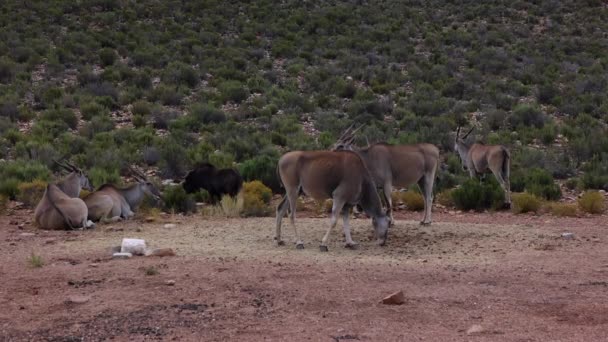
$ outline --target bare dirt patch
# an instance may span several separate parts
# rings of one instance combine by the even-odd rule
[[[159,340],[224,341],[228,340],[325,341],[481,340],[488,341],[602,340],[608,330],[608,264],[605,217],[562,219],[545,216],[514,216],[508,213],[451,215],[438,213],[432,226],[418,226],[419,213],[397,215],[397,225],[391,229],[388,246],[379,248],[369,237],[371,226],[369,219],[352,219],[353,238],[361,244],[358,250],[344,249],[341,229],[334,231],[329,253],[319,253],[318,244],[328,223],[328,218],[301,218],[297,220],[307,248],[298,250],[290,243],[283,247],[273,246],[274,219],[207,219],[200,216],[167,218],[150,224],[136,221],[99,226],[92,231],[50,232],[37,230],[29,225],[20,230],[17,224],[28,220],[28,212],[19,211],[0,220],[0,341],[138,341]],[[118,245],[123,237],[145,238],[154,247],[172,247],[177,257],[137,257],[127,260],[111,260],[110,247]],[[390,306],[379,304],[383,297],[402,289],[406,298],[403,305]],[[36,269],[26,262],[31,253],[42,256],[45,266]],[[294,237],[288,223],[283,226],[286,242]],[[561,232],[574,232],[574,239],[562,239]],[[166,222],[177,223],[176,228],[163,228]]]

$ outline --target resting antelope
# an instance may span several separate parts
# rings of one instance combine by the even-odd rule
[[[475,128],[471,128],[463,137],[459,137],[460,131],[460,127],[458,127],[456,133],[455,143],[454,147],[455,151],[459,155],[464,170],[468,170],[470,177],[473,178],[483,174],[492,172],[505,192],[505,206],[510,207],[511,203],[510,192],[510,154],[508,149],[502,145],[485,145],[478,143],[469,144],[464,141]]]
[[[105,184],[101,186],[95,191],[86,196],[84,200],[88,208],[89,220],[105,222],[115,222],[119,220],[129,218],[135,215],[133,211],[139,206],[145,195],[150,196],[156,200],[160,200],[160,193],[154,184],[148,180],[144,174],[131,168],[131,172],[137,183],[124,188],[120,188],[111,184]]]
[[[41,229],[51,229],[55,230],[68,228],[70,229],[94,227],[93,223],[87,220],[88,212],[86,204],[79,198],[72,198],[67,195],[57,186],[53,184],[48,184],[43,197],[35,209],[35,221]]]
[[[341,212],[344,222],[344,232],[346,240],[346,248],[356,248],[357,244],[352,240],[349,224],[349,211],[352,206],[359,204],[371,218],[379,245],[385,245],[388,233],[388,220],[384,212],[372,178],[361,159],[355,153],[348,151],[333,152],[329,151],[293,151],[285,154],[280,158],[277,168],[280,179],[286,190],[286,194],[277,208],[275,240],[279,246],[285,244],[281,239],[281,229],[282,219],[286,212],[290,210],[290,221],[295,233],[297,249],[303,249],[304,245],[297,231],[295,224],[296,201],[301,191],[315,199],[320,200],[332,198],[333,202],[330,225],[322,240],[320,247],[321,251],[328,251],[327,245],[331,231],[336,225],[338,217]]]
[[[356,152],[364,162],[373,177],[375,183],[382,188],[387,207],[386,211],[389,216],[391,224],[394,223],[391,194],[393,187],[408,187],[415,183],[419,186],[424,198],[424,216],[421,224],[430,224],[432,221],[431,217],[433,197],[433,187],[439,163],[439,150],[435,145],[424,143],[409,145],[392,145],[385,143],[377,143],[362,149],[358,149],[353,145],[354,134],[360,127],[352,131],[352,126],[347,129],[333,146],[331,150],[350,150]]]

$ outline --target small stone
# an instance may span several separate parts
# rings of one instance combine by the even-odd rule
[[[88,267],[96,268],[100,265],[97,263],[92,263],[88,265],[90,266]]]
[[[18,225],[18,229],[23,230],[25,228],[25,224],[23,223],[22,223]]]
[[[56,240],[55,238],[49,238],[51,239],[47,239],[45,242],[45,244],[53,244],[57,241]]]
[[[88,302],[89,300],[90,302],[91,297],[87,296],[77,295],[73,296],[70,296],[66,302],[68,303],[77,304],[83,304]]]
[[[404,303],[405,302],[405,298],[402,290],[392,294],[386,297],[382,300],[382,303],[388,305],[400,305]]]
[[[165,223],[164,228],[169,229],[171,229],[176,228],[176,224],[169,223],[171,224],[166,224]]]
[[[144,255],[146,250],[146,244],[145,240],[141,239],[123,238],[120,252],[125,253],[131,253],[135,255]]]
[[[574,234],[573,233],[565,232],[567,233],[563,233],[562,232],[561,237],[567,240],[573,239],[574,238]]]
[[[166,282],[165,280],[165,285],[170,286],[174,286],[176,282],[174,281],[176,280],[167,280]]]
[[[172,248],[159,248],[149,251],[146,252],[146,256],[156,256],[161,257],[174,256],[176,255]]]
[[[128,259],[132,257],[134,255],[131,253],[114,253],[113,255],[113,259]]]
[[[145,218],[144,221],[149,223],[152,222],[156,221],[156,218],[151,216],[149,216]]]
[[[471,335],[480,334],[484,332],[485,331],[483,327],[481,325],[475,324],[476,325],[472,325],[466,332],[467,335]]]

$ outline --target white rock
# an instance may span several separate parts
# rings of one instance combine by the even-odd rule
[[[566,233],[562,233],[561,236],[563,238],[569,240],[574,238],[574,234],[569,232],[564,232]]]
[[[132,253],[114,253],[113,255],[113,259],[127,259],[132,257],[133,256]]]
[[[174,286],[176,282],[174,281],[176,280],[167,280],[165,283],[165,285],[170,286]]]
[[[134,255],[144,255],[146,250],[146,244],[145,240],[141,239],[125,238],[122,240],[121,249],[120,253],[130,253]]]
[[[83,304],[88,302],[91,298],[92,297],[79,295],[73,295],[75,296],[70,296],[66,302],[76,304]]]
[[[476,324],[474,325],[472,325],[466,332],[467,335],[471,335],[480,334],[484,332],[484,328],[480,325]]]
[[[164,227],[164,228],[168,229],[172,229],[177,227],[176,224],[170,223],[169,224],[165,224]]]

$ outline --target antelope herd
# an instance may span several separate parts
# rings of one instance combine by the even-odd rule
[[[277,166],[277,175],[286,192],[276,209],[276,245],[284,245],[281,235],[282,218],[288,213],[294,231],[296,248],[301,249],[305,247],[296,227],[295,220],[298,195],[303,193],[317,200],[332,199],[331,221],[321,241],[320,250],[326,252],[331,232],[337,223],[338,217],[342,216],[346,248],[357,248],[357,243],[352,239],[349,225],[350,209],[356,206],[364,211],[371,219],[378,245],[384,245],[387,241],[389,226],[394,224],[391,193],[395,187],[402,188],[417,184],[424,199],[424,214],[421,224],[431,224],[431,217],[434,183],[440,163],[439,149],[434,145],[426,143],[406,145],[394,145],[383,142],[372,144],[360,149],[354,144],[355,134],[362,126],[356,129],[351,125],[339,138],[329,151],[293,151],[285,153],[279,160]],[[161,202],[161,194],[156,186],[141,172],[132,167],[128,169],[136,182],[124,188],[111,184],[103,184],[94,191],[86,174],[79,168],[67,161],[55,162],[70,173],[65,178],[55,184],[48,185],[35,211],[35,220],[39,227],[45,229],[82,229],[95,227],[94,222],[113,222],[132,217],[145,196]],[[473,129],[461,137],[459,126],[455,136],[454,151],[460,158],[463,169],[469,172],[470,178],[492,172],[505,192],[505,204],[510,207],[510,154],[507,148],[501,145],[487,145],[465,142]],[[188,194],[203,188],[209,191],[213,203],[224,194],[235,196],[242,188],[242,177],[234,170],[228,169],[218,170],[211,164],[205,163],[199,165],[186,176],[182,186]],[[82,189],[92,191],[81,199],[79,195]],[[384,205],[378,192],[380,188]]]

